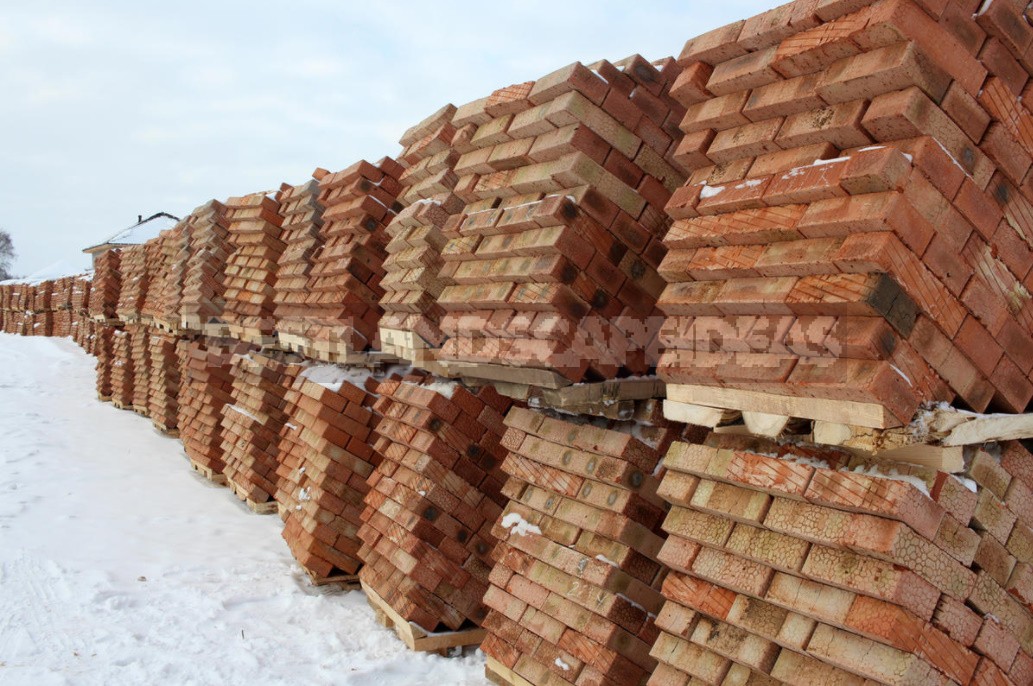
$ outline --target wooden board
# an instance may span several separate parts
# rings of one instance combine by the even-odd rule
[[[900,426],[900,422],[880,404],[778,395],[764,392],[706,386],[668,384],[667,389],[667,398],[677,402],[725,409],[828,421],[882,429]]]
[[[486,363],[474,364],[461,362],[439,361],[438,364],[442,366],[450,377],[468,377],[489,381],[516,384],[539,387],[545,389],[558,389],[571,386],[572,382],[561,375],[546,369],[514,367]]]
[[[573,413],[594,415],[614,419],[630,419],[635,410],[637,401],[665,397],[665,384],[656,377],[634,377],[593,383],[584,383],[556,389],[496,381],[493,385],[499,393],[508,397],[527,402],[530,407],[560,410]]]
[[[179,438],[179,433],[178,429],[173,428],[169,428],[159,422],[152,420],[152,424],[157,431],[163,435],[167,436],[171,438]]]
[[[741,413],[738,411],[679,402],[667,398],[664,403],[664,416],[668,420],[710,428],[714,428],[735,422],[741,417]]]
[[[458,647],[479,646],[487,634],[485,629],[479,628],[450,632],[442,632],[434,633],[428,632],[417,625],[404,619],[369,586],[361,581],[361,587],[381,624],[394,630],[401,640],[412,650],[420,652],[446,652]]]

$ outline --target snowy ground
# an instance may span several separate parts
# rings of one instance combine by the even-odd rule
[[[156,433],[146,419],[95,399],[93,361],[68,339],[29,338],[0,334],[0,684],[276,684],[417,685],[485,684],[481,654],[452,659],[409,652],[392,633],[376,624],[361,592],[327,592],[312,588],[280,537],[279,518],[252,514],[224,488],[213,487],[190,470],[179,442]]]

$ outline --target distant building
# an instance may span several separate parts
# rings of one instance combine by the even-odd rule
[[[164,212],[159,212],[146,218],[139,214],[137,223],[117,232],[106,240],[96,245],[84,249],[83,252],[91,255],[95,265],[97,256],[109,250],[134,245],[138,245],[158,236],[162,231],[173,228],[179,222],[179,218]]]

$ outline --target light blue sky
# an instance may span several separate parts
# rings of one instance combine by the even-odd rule
[[[371,2],[362,4],[340,0],[305,0],[289,3],[239,2],[89,2],[43,0],[0,8],[0,226],[10,231],[19,254],[14,270],[23,276],[76,253],[154,211],[183,215],[206,200],[278,187],[282,181],[301,183],[318,165],[332,170],[399,152],[397,141],[406,128],[448,102],[460,105],[508,84],[534,79],[576,60],[619,59],[637,51],[649,59],[678,54],[687,39],[720,25],[760,12],[776,4],[758,0],[654,2]]]

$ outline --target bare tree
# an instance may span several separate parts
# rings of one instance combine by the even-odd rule
[[[6,230],[0,228],[0,280],[12,278],[11,270],[16,255],[11,236]]]

